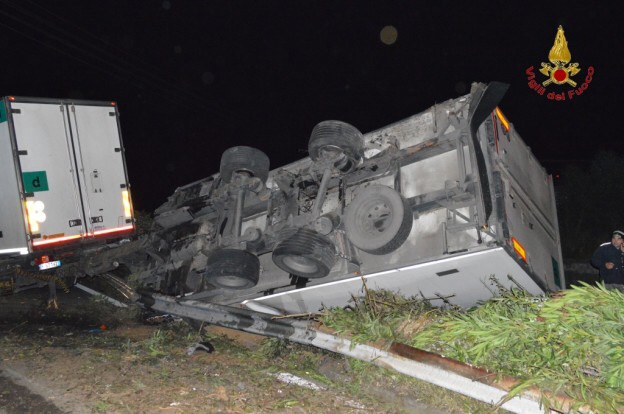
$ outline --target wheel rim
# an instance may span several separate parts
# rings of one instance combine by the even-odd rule
[[[358,215],[357,214],[359,220],[362,224],[362,229],[365,233],[374,235],[375,234],[383,233],[389,229],[393,221],[393,210],[383,199],[375,199],[363,205]]]
[[[250,282],[245,279],[235,275],[223,275],[214,278],[214,282],[220,286],[225,287],[233,288],[246,286]]]
[[[288,255],[290,256],[284,256],[282,260],[285,266],[286,266],[298,273],[312,274],[318,271],[318,266],[316,262],[308,258],[300,256]]]
[[[329,160],[333,161],[337,159],[345,156],[344,151],[340,148],[336,146],[332,145],[327,145],[320,148],[319,153],[319,159],[324,160]]]
[[[407,239],[412,229],[413,219],[411,212],[411,207],[406,199],[402,197],[400,193],[390,187],[381,185],[370,185],[359,192],[347,207],[345,215],[345,224],[346,234],[352,244],[365,252],[373,254],[387,254],[399,248]]]
[[[331,145],[327,145],[319,149],[318,155],[318,159],[327,162],[331,162],[335,168],[341,171],[346,172],[350,171],[355,165],[355,160],[352,159],[349,154],[342,149],[336,146]]]

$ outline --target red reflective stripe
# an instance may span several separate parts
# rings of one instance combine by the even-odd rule
[[[496,122],[496,118],[494,114],[492,114],[493,127],[494,133],[495,142],[495,146],[497,154],[499,153],[499,147],[498,143],[499,141],[498,134],[498,127]]]
[[[66,241],[82,237],[79,235],[73,235],[71,236],[60,237],[56,238],[43,240],[36,240],[32,242],[33,246],[38,246],[52,244]]]
[[[53,244],[71,240],[76,239],[82,237],[79,235],[68,236],[55,238],[51,239],[33,241],[33,246],[37,246]],[[106,234],[126,232],[134,229],[134,225],[132,225],[122,227],[110,229],[96,231],[92,233],[89,233],[85,236],[96,236]]]

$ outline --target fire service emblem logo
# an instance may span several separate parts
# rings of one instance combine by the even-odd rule
[[[554,43],[548,55],[549,63],[542,62],[539,72],[547,78],[543,80],[537,79],[533,65],[525,70],[527,76],[529,88],[550,100],[559,101],[572,100],[574,97],[579,96],[588,88],[592,80],[594,73],[593,65],[588,67],[584,79],[580,76],[576,76],[583,70],[577,62],[570,63],[572,59],[564,33],[563,27],[559,25]],[[546,90],[552,85],[561,85],[568,88],[563,90],[559,89],[548,91]]]

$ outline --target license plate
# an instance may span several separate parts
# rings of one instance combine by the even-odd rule
[[[38,265],[39,269],[40,270],[44,270],[59,267],[61,266],[61,262],[60,260],[58,261],[53,261],[45,263],[40,264]]]

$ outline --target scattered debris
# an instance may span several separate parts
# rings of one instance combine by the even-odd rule
[[[280,381],[288,384],[292,384],[317,391],[327,389],[324,387],[322,387],[313,382],[289,373],[283,373],[285,372],[277,374],[271,374],[274,376]]]
[[[344,400],[344,405],[348,407],[353,408],[360,410],[366,410],[367,408],[366,406],[356,401],[352,400]]]
[[[205,351],[208,353],[212,353],[214,350],[214,346],[210,343],[208,341],[204,341],[202,342],[196,343],[192,345],[188,348],[186,352],[188,356],[189,356],[193,355],[196,351],[201,350]]]

